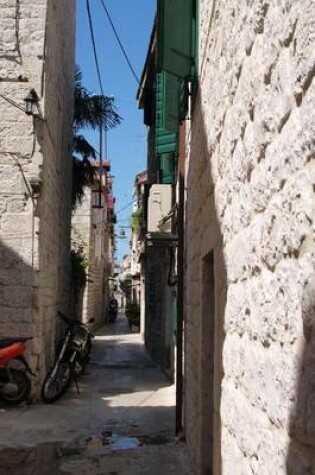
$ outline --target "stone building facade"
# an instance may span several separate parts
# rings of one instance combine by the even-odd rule
[[[144,227],[142,231],[143,247],[143,254],[140,259],[145,282],[145,300],[144,305],[145,311],[141,318],[144,322],[144,340],[146,348],[154,361],[158,363],[170,380],[174,380],[175,374],[175,343],[176,339],[175,330],[176,324],[177,290],[176,285],[170,283],[171,274],[174,270],[175,254],[172,240],[164,239],[159,236],[148,234],[149,196],[153,184],[170,184],[170,181],[164,181],[159,159],[157,155],[157,112],[156,108],[157,98],[156,86],[157,34],[156,22],[154,23],[148,48],[146,60],[142,74],[137,96],[139,103],[139,108],[144,110],[144,123],[147,127],[147,177],[146,188],[144,196]],[[173,183],[173,189],[175,197],[175,184]]]
[[[108,300],[113,293],[114,269],[114,232],[113,221],[115,216],[112,195],[112,179],[107,173],[110,169],[109,163],[104,161],[107,165],[103,167],[104,171],[102,178],[103,184],[101,198],[101,207],[99,207],[100,193],[99,179],[96,179],[94,185],[85,188],[83,199],[74,211],[72,219],[72,247],[76,250],[81,247],[87,264],[86,270],[87,276],[84,288],[74,289],[74,296],[76,300],[74,304],[76,314],[83,322],[93,324],[96,328],[106,321],[107,317]]]
[[[311,474],[315,469],[315,329],[314,221],[315,217],[315,80],[315,12],[312,0],[254,0],[250,2],[235,0],[199,0],[199,86],[195,96],[187,139],[186,194],[185,335],[185,431],[197,473],[234,475]]]
[[[0,255],[0,336],[34,336],[28,347],[28,357],[38,376],[37,383],[41,381],[54,355],[57,309],[69,312],[69,269],[71,200],[71,152],[74,86],[75,1],[41,0],[26,1],[6,0],[1,4],[0,15]],[[26,115],[24,99],[33,88],[36,92],[39,102],[32,115]]]

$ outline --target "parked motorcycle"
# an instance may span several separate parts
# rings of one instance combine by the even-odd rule
[[[42,399],[47,403],[52,403],[61,397],[66,391],[72,381],[74,379],[78,393],[80,392],[78,386],[77,377],[84,373],[85,368],[89,361],[93,335],[86,325],[75,319],[71,319],[58,311],[58,316],[67,324],[67,328],[58,351],[55,362],[53,366],[46,376],[42,388]]]
[[[26,341],[33,339],[25,337],[23,338],[6,338],[0,340],[0,398],[7,403],[14,405],[27,400],[31,392],[31,382],[28,374],[33,375],[34,376],[24,356],[24,353],[26,349]],[[13,367],[13,363],[18,361],[24,365],[25,370],[20,369]]]

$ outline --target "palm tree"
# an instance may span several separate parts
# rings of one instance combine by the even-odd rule
[[[91,185],[95,179],[95,172],[89,160],[96,159],[96,151],[92,145],[78,132],[85,128],[96,129],[101,127],[106,131],[120,124],[121,118],[117,112],[114,103],[114,98],[103,95],[93,95],[82,85],[82,71],[76,66],[75,83],[74,128],[73,151],[73,176],[72,203],[73,209],[77,203],[82,201],[85,186]]]

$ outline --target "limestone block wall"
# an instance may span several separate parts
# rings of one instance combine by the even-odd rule
[[[108,285],[107,279],[109,274],[106,264],[108,260],[108,253],[105,248],[107,235],[104,226],[106,222],[107,209],[93,209],[92,206],[95,195],[90,188],[86,188],[82,203],[77,205],[72,217],[72,238],[74,242],[78,244],[82,243],[84,247],[84,253],[87,259],[88,266],[87,269],[87,281],[82,294],[82,301],[77,309],[77,313],[81,307],[81,317],[83,322],[87,323],[90,319],[94,318],[94,325],[98,326],[105,321]]]
[[[22,0],[4,0],[1,5],[0,14],[0,239],[1,252],[0,273],[1,288],[0,311],[0,335],[29,335],[35,337],[29,347],[30,362],[38,373],[40,381],[51,362],[55,347],[56,313],[57,308],[68,311],[69,293],[71,154],[74,77],[75,1],[59,2],[55,0],[34,0],[30,2]],[[24,114],[24,97],[34,88],[39,98],[39,108],[34,117]]]
[[[315,10],[312,0],[294,0],[210,1],[200,0],[199,90],[196,96],[187,143],[189,153],[186,177],[187,196],[186,211],[186,366],[185,423],[188,442],[196,464],[196,473],[204,473],[213,464],[215,474],[312,474],[315,469],[314,364],[315,358],[314,269],[315,103]]]

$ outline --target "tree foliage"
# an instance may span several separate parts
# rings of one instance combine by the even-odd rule
[[[85,88],[82,83],[82,73],[79,67],[76,67],[75,84],[74,121],[73,122],[74,131],[73,148],[73,174],[72,203],[73,209],[76,204],[81,202],[84,194],[84,187],[92,185],[95,178],[95,170],[91,163],[91,159],[97,159],[97,154],[95,148],[78,131],[89,128],[94,130],[101,127],[105,130],[113,128],[120,124],[121,119],[114,105],[114,98],[103,95],[94,95]]]

